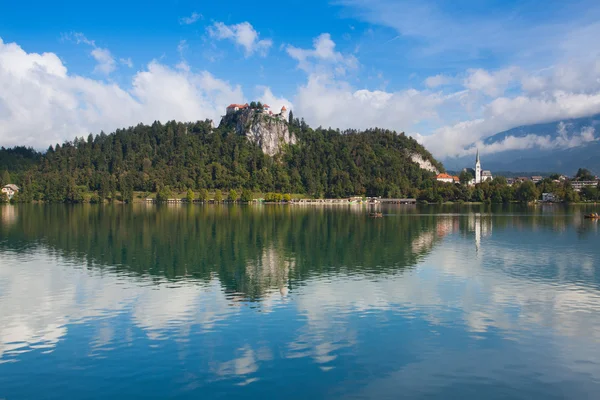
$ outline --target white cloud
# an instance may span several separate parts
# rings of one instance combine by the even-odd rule
[[[103,74],[108,75],[116,69],[116,62],[108,49],[98,48],[94,48],[91,52],[92,57],[97,61],[97,65],[94,69],[94,72]]]
[[[482,69],[469,69],[467,72],[467,76],[464,81],[464,87],[473,91],[479,91],[489,96],[497,96],[502,95],[511,82],[515,81],[520,71],[519,68],[511,67],[494,72],[490,72]]]
[[[381,127],[393,129],[400,131],[409,131],[413,125],[423,120],[437,118],[436,107],[448,100],[445,96],[433,93],[421,92],[413,89],[397,92],[374,91],[353,89],[348,83],[334,80],[322,75],[313,74],[308,77],[308,83],[300,87],[294,101],[296,115],[304,117],[311,125],[339,128],[343,129],[348,128],[364,129],[374,127]]]
[[[269,87],[259,86],[258,85],[257,89],[262,92],[257,100],[264,104],[269,105],[272,112],[277,113],[284,106],[288,109],[293,109],[293,103],[287,99],[282,97],[278,97],[274,95]]]
[[[266,56],[273,43],[271,39],[259,39],[259,33],[255,30],[251,24],[247,22],[243,22],[239,24],[231,25],[226,25],[221,22],[215,22],[213,25],[207,28],[209,36],[215,39],[220,40],[228,39],[240,46],[244,48],[245,56],[249,57],[255,53],[257,53],[261,56]]]
[[[0,94],[0,143],[5,146],[20,145],[29,145],[39,149],[92,132],[109,131],[142,122],[151,123],[156,120],[166,120],[194,121],[209,118],[218,120],[228,103],[245,100],[241,89],[215,77],[207,71],[195,72],[183,69],[174,69],[154,61],[133,76],[130,90],[126,90],[115,84],[69,74],[61,60],[53,53],[27,53],[15,43],[5,43],[0,39]]]
[[[358,61],[354,55],[344,55],[340,52],[335,51],[336,44],[331,38],[330,33],[324,33],[313,40],[313,49],[303,49],[288,45],[286,51],[290,57],[298,61],[298,67],[303,70],[309,72],[313,70],[315,65],[329,65],[335,67],[334,72],[343,75],[348,68],[353,69],[358,67]]]
[[[130,68],[133,68],[133,63],[130,57],[126,59],[124,58],[120,58],[120,63],[125,65]]]
[[[197,12],[193,12],[189,17],[183,17],[179,19],[179,23],[182,25],[188,25],[193,24],[199,20],[203,18],[203,16]]]
[[[97,64],[92,72],[105,75],[109,75],[116,70],[118,64],[108,48],[101,48],[97,46],[94,40],[90,40],[82,32],[74,32],[62,35],[63,40],[68,40],[73,41],[78,44],[85,44],[93,48],[89,54],[96,60]],[[132,68],[133,64],[130,58],[119,58],[120,63]]]
[[[426,78],[424,82],[427,87],[430,88],[436,88],[438,87],[447,85],[455,82],[455,79],[451,77],[446,75],[439,74],[437,75]]]
[[[432,135],[424,136],[420,138],[427,148],[439,157],[471,154],[475,151],[471,144],[479,142],[486,137],[518,126],[557,121],[562,119],[583,117],[600,113],[600,93],[588,94],[557,91],[551,93],[535,96],[520,95],[511,98],[507,97],[501,97],[493,100],[484,106],[481,118],[463,121],[436,129]],[[544,139],[535,140],[531,137],[527,139],[511,139],[503,145],[507,148],[515,149],[519,143],[525,149],[543,145]],[[496,147],[491,147],[488,152],[499,151],[503,148],[501,144]],[[558,147],[565,147],[569,142],[555,142]],[[553,145],[548,143],[546,147]]]

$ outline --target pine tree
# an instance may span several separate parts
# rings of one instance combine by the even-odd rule
[[[6,170],[4,170],[1,177],[0,185],[3,186],[14,182],[11,182],[11,177],[8,171]]]

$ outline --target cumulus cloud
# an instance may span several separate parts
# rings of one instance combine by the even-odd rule
[[[291,101],[283,97],[279,97],[273,94],[271,88],[263,86],[258,86],[257,89],[261,93],[258,99],[261,103],[269,105],[273,112],[279,112],[284,105],[288,109],[292,109],[293,105]]]
[[[467,76],[464,81],[464,87],[473,91],[479,91],[489,96],[497,96],[502,95],[511,82],[515,81],[520,70],[515,67],[511,67],[494,72],[490,72],[482,69],[469,69],[467,72]]]
[[[19,145],[29,145],[40,148],[92,132],[109,131],[141,122],[150,123],[156,120],[168,120],[193,121],[207,118],[218,119],[228,103],[243,101],[244,97],[241,88],[215,77],[207,71],[193,72],[183,69],[175,69],[154,61],[133,76],[129,91],[115,84],[87,78],[69,73],[60,59],[53,53],[28,53],[15,43],[5,43],[0,39],[0,90],[0,141],[4,146]]]
[[[97,65],[94,69],[94,72],[103,74],[108,75],[116,69],[116,62],[108,49],[98,48],[94,48],[91,52],[92,57],[97,61]]]
[[[326,76],[313,74],[308,77],[308,82],[299,88],[295,100],[297,115],[302,116],[311,124],[337,128],[350,128],[363,129],[377,126],[394,129],[400,131],[407,130],[420,121],[437,117],[436,108],[448,99],[444,96],[436,93],[419,92],[413,89],[397,92],[371,91],[362,89],[356,90],[346,82],[330,79]]]
[[[213,25],[207,28],[209,36],[218,40],[231,40],[237,45],[243,47],[246,57],[249,57],[255,53],[257,53],[261,56],[266,56],[273,43],[271,39],[259,39],[259,34],[249,22],[243,22],[239,24],[231,25],[227,25],[221,22],[215,22]]]
[[[439,75],[431,76],[425,79],[424,84],[429,88],[436,88],[438,87],[447,85],[455,82],[455,78],[445,75],[441,74],[437,74]]]
[[[203,16],[197,12],[193,12],[189,17],[183,17],[179,19],[179,23],[182,25],[188,25],[193,24],[199,20],[203,18]]]
[[[309,72],[313,70],[315,65],[331,65],[335,66],[335,72],[343,75],[348,68],[356,68],[358,65],[358,61],[354,55],[345,55],[335,50],[336,45],[329,33],[324,33],[313,40],[313,49],[303,49],[288,45],[286,49],[287,54],[298,62],[298,67],[303,70]]]

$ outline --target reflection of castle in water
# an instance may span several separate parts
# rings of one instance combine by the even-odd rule
[[[273,290],[277,290],[283,297],[287,296],[289,289],[290,272],[294,271],[296,260],[287,258],[279,251],[275,247],[271,246],[264,249],[261,255],[258,259],[248,261],[245,271],[249,286],[257,290],[259,296]]]

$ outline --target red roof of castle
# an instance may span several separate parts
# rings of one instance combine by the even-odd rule
[[[243,104],[230,104],[227,108],[227,109],[232,108],[238,108],[242,109],[243,108],[247,108],[248,106],[247,102],[246,104],[242,105]]]
[[[284,105],[281,110],[282,111],[286,111],[287,109]]]

